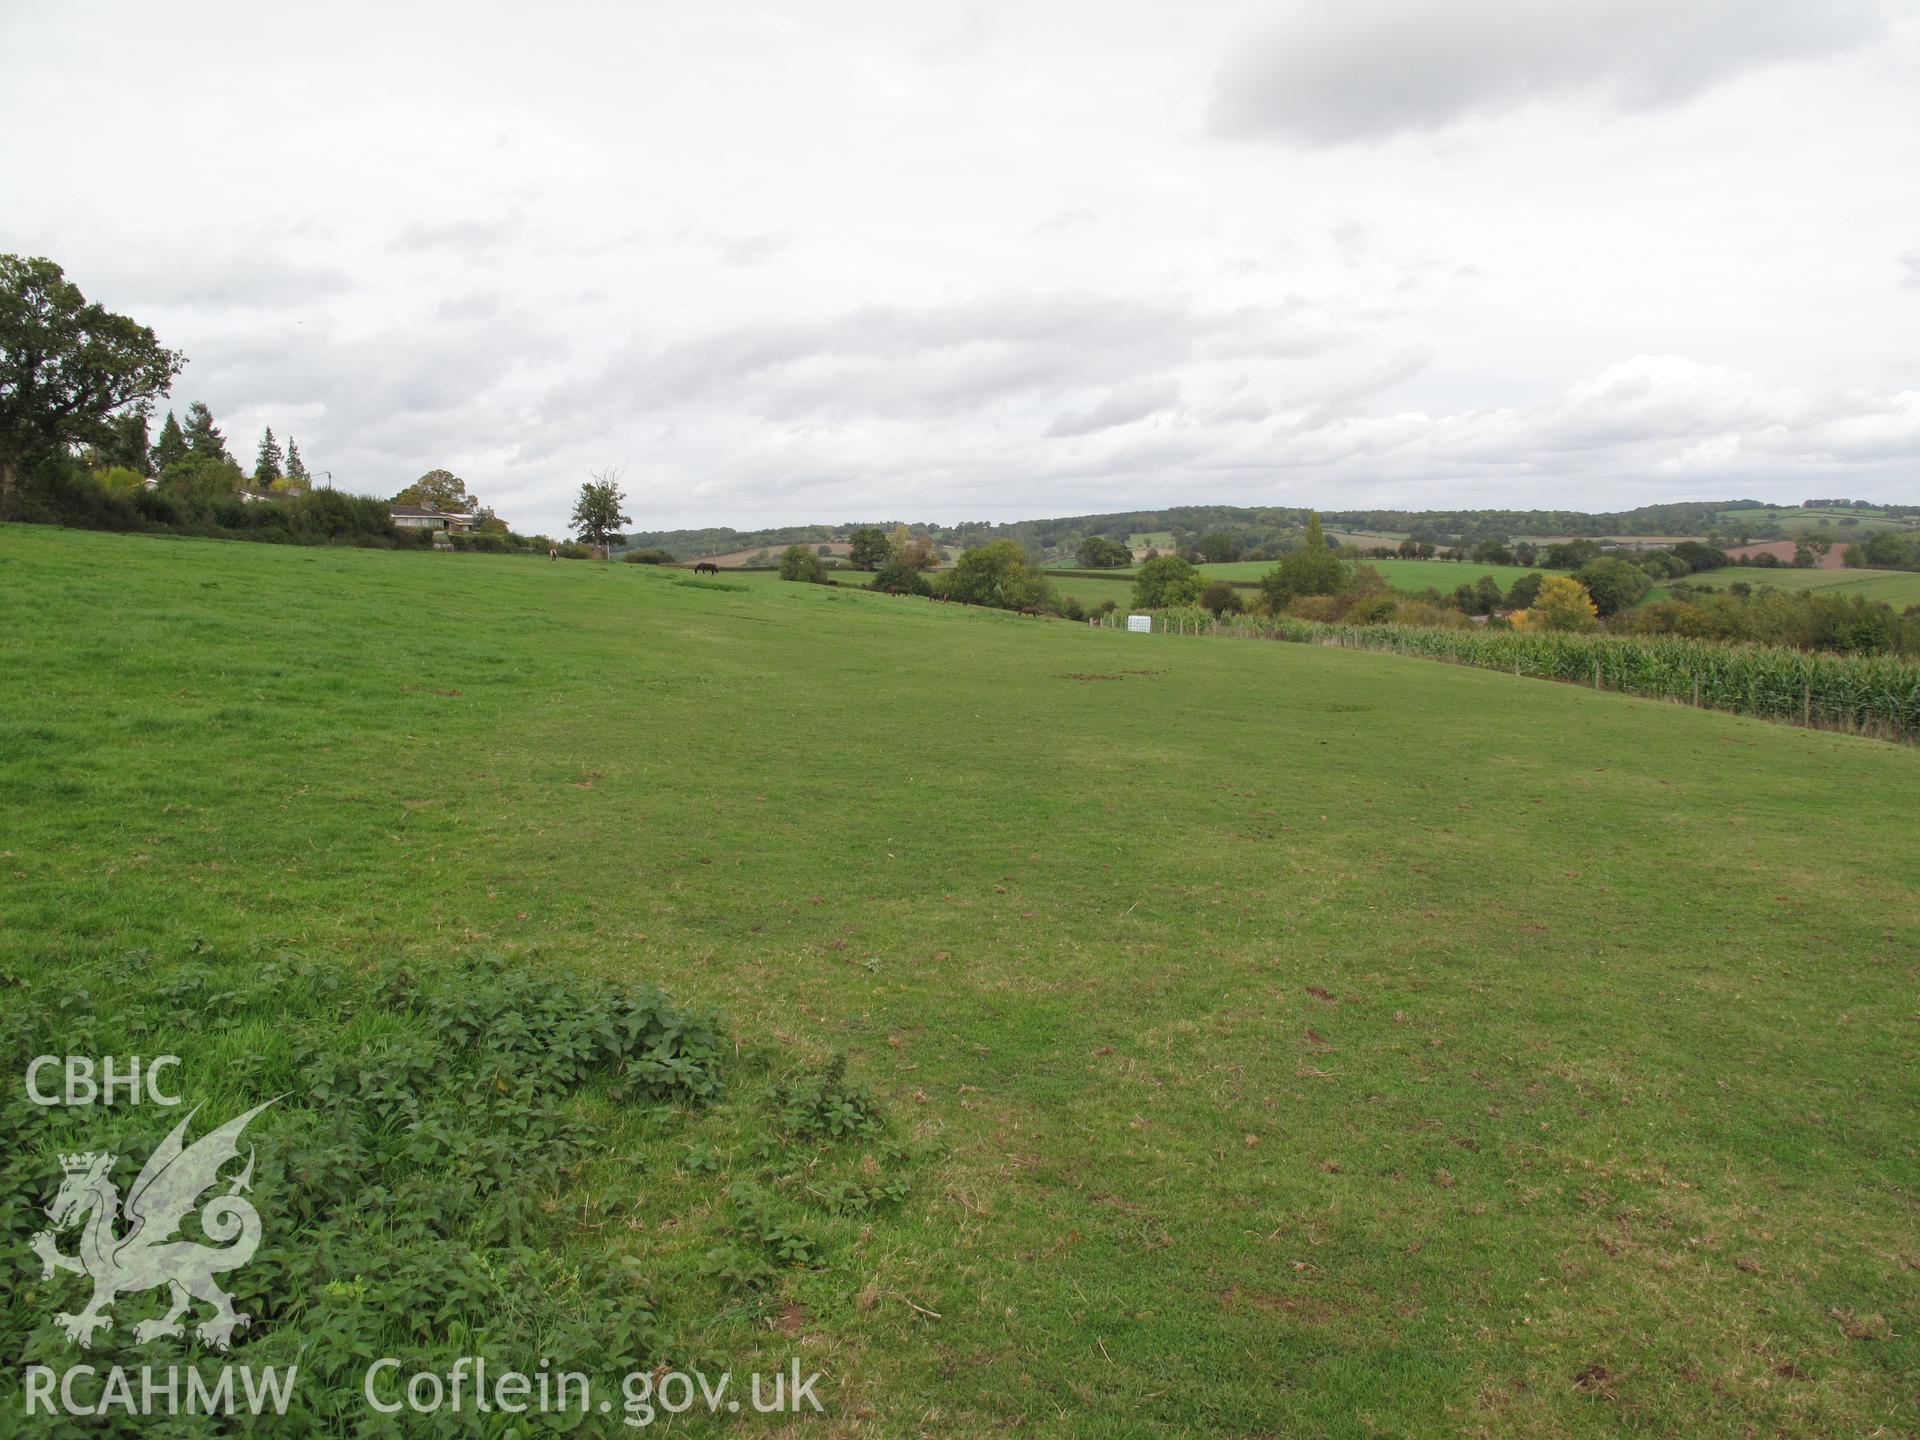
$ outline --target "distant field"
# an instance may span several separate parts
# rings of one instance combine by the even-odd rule
[[[1407,538],[1407,532],[1394,531],[1340,530],[1330,529],[1326,532],[1329,538],[1339,543],[1347,543],[1362,548],[1384,545],[1397,545],[1400,540]]]
[[[1432,586],[1447,594],[1462,583],[1473,583],[1483,575],[1492,575],[1505,589],[1522,576],[1533,572],[1529,567],[1465,564],[1435,560],[1369,560],[1361,562],[1379,570],[1393,588],[1415,594]],[[1196,566],[1208,579],[1223,579],[1239,584],[1255,584],[1275,567],[1274,561],[1247,561]],[[1138,566],[1097,575],[1052,578],[1064,595],[1069,587],[1088,585],[1097,597],[1109,593],[1105,587],[1130,583],[1138,571]]]
[[[1859,594],[1871,600],[1883,601],[1899,608],[1920,604],[1920,573],[1892,571],[1731,567],[1696,575],[1693,582],[1725,590],[1730,584],[1743,582],[1755,587],[1768,586],[1784,590],[1846,595]],[[1656,594],[1670,595],[1670,587],[1661,586]]]
[[[713,563],[725,568],[734,568],[752,563],[762,552],[762,546],[725,553],[692,557],[686,563]],[[844,557],[852,547],[846,542],[812,542],[805,547],[810,550],[817,550],[821,545],[825,545],[833,557]],[[765,547],[770,560],[776,561],[787,547],[783,546]]]
[[[1746,546],[1724,546],[1724,552],[1736,566],[1755,567],[1764,555],[1771,555],[1785,565],[1791,565],[1798,557],[1798,542],[1783,540]],[[1844,546],[1836,543],[1825,554],[1816,557],[1817,563],[1809,568],[1819,570],[1838,570],[1844,568]]]
[[[1141,636],[752,576],[707,583],[662,567],[135,537],[0,525],[0,1046],[17,1061],[0,1137],[8,1176],[0,1335],[12,1357],[76,1364],[52,1317],[85,1297],[81,1276],[41,1280],[27,1245],[73,1148],[115,1146],[124,1180],[177,1115],[40,1113],[20,1095],[21,1056],[173,1054],[200,1127],[279,1094],[247,1135],[264,1236],[232,1362],[300,1361],[303,1408],[260,1434],[374,1434],[356,1383],[366,1355],[400,1355],[422,1373],[483,1352],[492,1371],[580,1353],[733,1373],[821,1370],[819,1422],[659,1425],[671,1435],[1191,1437],[1828,1437],[1920,1434],[1920,1082],[1913,824],[1920,750],[1457,666],[1302,644]],[[544,976],[665,986],[677,1003],[720,1008],[719,1092],[700,1100],[635,1091],[656,1061],[525,1104],[520,1089],[572,1059],[521,1039],[554,1002]],[[137,1367],[207,1355],[132,1334],[165,1301],[131,1293],[85,1363]],[[0,1375],[1,1432],[23,1435],[17,1364]],[[485,1087],[447,1092],[436,1077],[483,1055]],[[514,1010],[473,1010],[504,976],[525,986]],[[412,1008],[413,977],[446,977],[435,1008]],[[469,1410],[447,1433],[510,1433]],[[867,1117],[836,1138],[819,1115]]]
[[[1379,569],[1394,589],[1417,593],[1432,586],[1447,594],[1460,585],[1475,583],[1482,575],[1492,575],[1505,591],[1518,579],[1541,568],[1448,562],[1436,560],[1371,560],[1363,562]]]
[[[1839,539],[1855,538],[1887,529],[1912,530],[1915,522],[1911,516],[1895,519],[1889,518],[1884,510],[1809,510],[1797,507],[1730,510],[1721,513],[1722,527],[1737,530],[1748,525],[1758,528],[1770,522],[1791,533],[1821,530]],[[1857,522],[1851,525],[1841,523],[1849,520]]]

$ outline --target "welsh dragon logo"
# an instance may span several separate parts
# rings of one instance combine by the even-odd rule
[[[249,1188],[255,1159],[250,1147],[245,1169],[200,1209],[199,1222],[211,1245],[178,1238],[182,1221],[219,1178],[220,1167],[239,1155],[238,1139],[248,1123],[275,1101],[269,1100],[186,1146],[182,1139],[198,1107],[191,1111],[152,1153],[123,1201],[111,1176],[117,1155],[91,1152],[60,1155],[65,1178],[47,1214],[54,1228],[36,1233],[29,1243],[42,1260],[44,1280],[62,1269],[86,1275],[94,1282],[91,1300],[80,1312],[55,1316],[58,1327],[81,1348],[91,1348],[95,1333],[113,1328],[109,1310],[120,1295],[167,1287],[172,1302],[164,1317],[139,1321],[134,1330],[136,1344],[185,1334],[182,1322],[196,1300],[213,1307],[214,1314],[195,1327],[199,1340],[220,1350],[228,1349],[234,1329],[249,1325],[249,1316],[238,1312],[216,1278],[247,1263],[258,1246],[262,1228],[255,1207],[241,1193]],[[76,1255],[60,1254],[55,1233],[84,1222]]]

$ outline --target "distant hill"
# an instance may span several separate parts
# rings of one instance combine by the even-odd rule
[[[1444,546],[1497,538],[1621,537],[1704,538],[1731,544],[1758,543],[1822,529],[1838,538],[1892,525],[1910,527],[1920,522],[1920,504],[1888,506],[1830,499],[1783,507],[1749,499],[1667,503],[1611,512],[1489,509],[1430,510],[1321,510],[1326,530],[1360,539],[1417,536]],[[1225,534],[1241,549],[1290,547],[1307,521],[1307,508],[1192,505],[1004,522],[905,522],[910,530],[929,534],[944,546],[967,546],[1010,537],[1042,559],[1069,556],[1084,537],[1099,535],[1126,542],[1182,549],[1201,548],[1208,535]],[[724,527],[643,532],[628,536],[628,547],[664,549],[682,560],[840,541],[861,524],[888,530],[903,522],[866,520],[742,531]]]

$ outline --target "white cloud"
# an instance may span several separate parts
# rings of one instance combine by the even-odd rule
[[[1146,299],[1064,288],[1056,291],[997,290],[922,306],[866,306],[829,316],[745,325],[622,348],[598,374],[562,383],[547,399],[547,422],[565,426],[636,403],[652,407],[718,402],[785,422],[807,416],[950,416],[1029,397],[1043,400],[1094,381],[1124,381],[1139,372],[1203,357],[1242,354],[1298,356],[1318,353],[1341,343],[1341,335],[1282,306],[1205,310],[1180,297]]]
[[[161,7],[13,7],[0,48],[0,127],[30,135],[59,112],[64,143],[0,153],[4,249],[54,256],[91,297],[139,318],[191,358],[173,403],[207,399],[240,449],[270,423],[344,487],[384,493],[445,464],[524,528],[557,530],[587,469],[624,464],[642,525],[749,524],[854,516],[994,517],[1179,502],[1618,505],[1721,491],[1788,499],[1835,493],[1915,498],[1913,142],[1920,129],[1920,30],[1913,0],[1341,0],[1280,0],[1250,39],[1246,0],[875,5],[839,0],[775,15],[750,0],[679,9],[564,0],[542,11],[477,0],[459,15],[341,0],[324,14],[209,0],[188,28]],[[146,145],[108,178],[70,156],[126,154],[129,135]]]
[[[1177,382],[1165,378],[1135,381],[1115,388],[1090,408],[1085,411],[1060,413],[1044,433],[1050,438],[1061,438],[1085,435],[1130,424],[1172,408],[1179,403],[1180,389]]]
[[[1820,55],[1865,41],[1886,26],[1890,9],[1872,0],[1490,0],[1342,0],[1337,4],[1291,4],[1253,38],[1237,46],[1217,79],[1210,119],[1222,133],[1279,136],[1312,143],[1338,143],[1443,127],[1471,115],[1498,113],[1529,101],[1568,95],[1592,97],[1623,111],[1652,108],[1686,101],[1743,72],[1775,63]]]

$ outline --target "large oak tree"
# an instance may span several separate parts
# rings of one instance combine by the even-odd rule
[[[164,393],[185,363],[184,356],[160,345],[152,329],[89,302],[53,261],[0,254],[0,502],[10,497],[21,469],[80,444],[98,443],[110,438],[112,418],[126,407]]]

